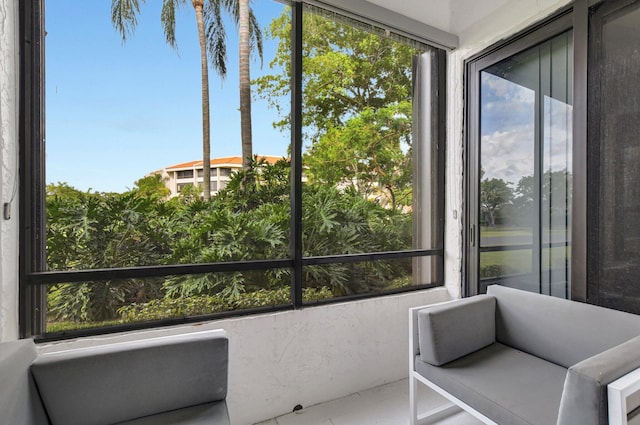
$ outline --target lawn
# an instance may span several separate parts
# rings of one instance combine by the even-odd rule
[[[496,277],[500,275],[504,275],[522,273],[530,273],[532,270],[532,249],[524,249],[522,250],[517,250],[482,252],[480,255],[480,268],[482,277]],[[542,270],[547,270],[550,268],[562,268],[566,267],[566,261],[570,261],[570,247],[556,247],[543,250],[541,261]]]

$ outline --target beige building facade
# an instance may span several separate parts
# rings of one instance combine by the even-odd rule
[[[192,186],[201,187],[203,182],[203,160],[196,160],[172,165],[154,172],[153,174],[160,174],[166,186],[170,191],[169,197],[176,197],[188,186]],[[213,196],[226,187],[233,174],[242,168],[242,158],[239,156],[212,158],[210,162],[211,170],[211,195]],[[263,160],[272,165],[283,158],[282,157],[266,155],[258,155],[258,160]]]

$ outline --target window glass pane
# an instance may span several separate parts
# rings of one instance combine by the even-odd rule
[[[240,117],[240,83],[286,73],[289,58],[276,62],[278,42],[267,36],[269,24],[290,12],[278,1],[251,2],[255,25],[249,34],[262,34],[260,43],[250,39],[249,74],[242,66],[238,27],[232,16],[236,10],[223,8],[219,24],[226,33],[226,76],[209,60],[209,124],[204,120],[201,60],[195,11],[191,2],[176,2],[175,48],[167,44],[162,24],[161,2],[141,2],[136,25],[123,35],[117,21],[112,22],[112,5],[126,1],[47,1],[46,38],[46,269],[57,271],[277,259],[290,257],[289,152],[290,134],[287,128],[273,128],[280,116],[265,99],[251,95],[251,117]],[[123,323],[122,309],[154,309],[161,317],[135,313],[134,322],[246,308],[243,300],[255,299],[255,306],[272,304],[272,296],[262,291],[281,290],[287,304],[290,294],[290,271],[275,270],[75,284],[50,286],[47,319],[52,327],[101,326],[98,322]],[[203,193],[205,184],[204,135],[210,131],[210,191]],[[190,305],[200,306],[202,296],[213,297],[223,305],[188,311]],[[288,112],[289,98],[274,95],[271,99]],[[250,163],[242,164],[247,143],[251,146]],[[217,16],[205,9],[205,24]],[[246,137],[246,124],[251,123],[252,137]],[[221,167],[223,179],[219,182],[217,168]]]
[[[543,173],[541,188],[542,193],[541,200],[542,205],[541,230],[542,244],[541,275],[543,291],[552,295],[569,298],[567,282],[570,282],[571,210],[572,186],[572,140],[573,128],[572,85],[570,84],[572,72],[571,66],[573,59],[572,44],[569,33],[551,40],[550,60],[553,65],[553,76],[551,80],[550,90],[543,98],[543,130],[544,136],[542,158],[541,158]]]
[[[430,188],[424,187],[424,202],[415,202],[415,188],[419,180],[413,178],[417,168],[413,116],[415,108],[413,90],[415,80],[419,79],[414,63],[426,52],[433,53],[430,48],[401,40],[384,32],[313,7],[305,7],[303,21],[303,167],[304,171],[302,233],[302,248],[304,257],[439,248],[436,236],[432,238],[426,229],[420,238],[413,235],[416,221],[423,219],[425,229],[429,226],[437,208],[428,195]],[[326,272],[334,296],[383,291],[415,283],[433,284],[435,273],[431,273],[431,258],[413,259],[306,267],[304,287],[316,287],[315,278]],[[433,163],[424,164],[425,176],[438,176],[438,164],[434,158]],[[412,263],[426,272],[419,278],[412,273]],[[423,148],[427,152],[434,143],[429,134]],[[425,120],[432,119],[428,111],[424,111]],[[426,177],[426,187],[434,184]]]
[[[241,174],[243,156],[240,106],[240,53],[238,30],[229,10],[222,8],[222,26],[226,34],[226,78],[209,61],[211,182],[211,200],[204,199],[201,60],[195,12],[191,2],[177,2],[175,29],[176,49],[167,44],[161,21],[161,2],[141,2],[136,25],[124,39],[117,23],[112,22],[111,4],[127,2],[101,1],[47,2],[46,18],[46,97],[47,269],[68,270],[289,257],[289,178],[288,149],[290,136],[287,128],[273,128],[280,116],[266,100],[255,95],[251,104],[252,150],[256,157],[251,169]],[[277,0],[250,3],[258,25],[251,32],[262,34],[262,61],[255,47],[251,52],[248,79],[270,78],[286,72],[288,57],[278,62],[277,41],[267,36],[269,25],[290,10]],[[273,95],[271,99],[288,113],[289,98]],[[218,166],[225,181],[218,181]],[[205,17],[214,18],[206,9]]]
[[[303,193],[303,250],[305,256],[401,250],[413,248],[412,239],[412,60],[424,50],[385,37],[373,28],[366,28],[308,6],[305,10],[303,33],[303,122],[305,187]]]

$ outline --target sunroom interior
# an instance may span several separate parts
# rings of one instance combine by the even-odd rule
[[[640,145],[637,139],[640,109],[640,0],[404,0],[314,0],[276,1],[292,18],[290,78],[291,114],[290,183],[286,221],[291,220],[285,257],[259,257],[223,262],[203,259],[173,263],[56,268],[47,263],[45,185],[45,121],[55,114],[46,108],[45,20],[51,0],[0,0],[0,122],[0,194],[4,206],[0,225],[0,342],[33,337],[42,353],[221,328],[229,334],[229,412],[233,424],[255,424],[311,406],[392,384],[393,392],[408,375],[409,308],[485,293],[487,285],[498,284],[640,314],[640,271],[638,215],[640,204]],[[345,23],[422,48],[421,60],[412,62],[413,130],[412,198],[402,211],[413,214],[409,246],[368,252],[365,248],[354,252],[303,252],[306,167],[301,139],[306,136],[303,101],[305,62],[302,30],[296,34],[308,14]],[[275,273],[286,269],[285,303],[169,318],[156,317],[123,324],[114,322],[64,329],[52,328],[47,312],[47,288],[115,280],[232,273]],[[402,287],[358,293],[346,290],[328,300],[310,299],[304,283],[310,269],[336,264],[357,264],[375,261],[408,263],[408,282]],[[404,415],[387,423],[409,423]],[[459,417],[456,423],[475,423],[467,417]],[[318,424],[335,423],[323,416]]]

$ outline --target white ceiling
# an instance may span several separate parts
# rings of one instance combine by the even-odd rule
[[[430,25],[439,29],[450,32],[451,9],[450,4],[453,0],[366,0],[369,2]]]
[[[540,3],[550,3],[554,0],[425,0],[365,0],[369,2],[412,18],[442,30],[458,35],[482,20],[503,8],[509,3],[513,3],[516,8],[523,9],[535,9],[540,7]]]

